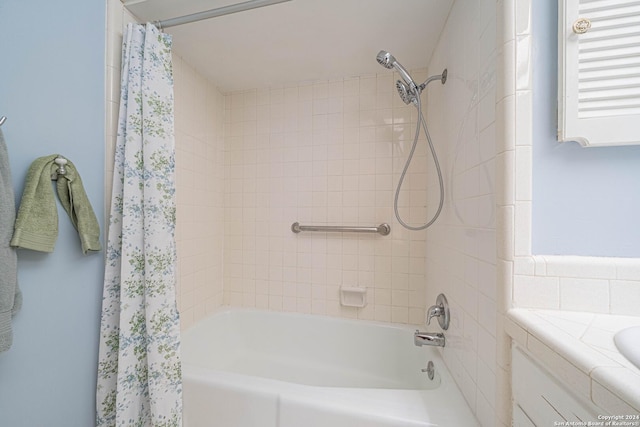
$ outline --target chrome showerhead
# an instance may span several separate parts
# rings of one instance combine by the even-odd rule
[[[376,58],[378,63],[384,67],[388,69],[395,68],[408,87],[410,91],[415,93],[417,86],[407,71],[395,58],[395,57],[388,52],[381,49]]]
[[[393,63],[396,62],[395,58],[388,52],[381,50],[378,54],[376,58],[378,63],[384,67],[388,69],[392,69],[393,67]]]
[[[404,82],[400,80],[397,80],[396,85],[397,90],[403,102],[408,105],[409,104],[416,100],[416,96],[410,92],[410,90]]]
[[[445,84],[447,77],[447,70],[445,69],[441,75],[436,75],[429,77],[426,81],[419,85],[417,85],[404,67],[387,51],[381,50],[376,57],[377,62],[384,67],[388,69],[392,69],[395,68],[403,80],[397,80],[396,85],[397,90],[403,102],[407,105],[413,103],[419,108],[420,99],[419,98],[420,94],[431,81],[440,80],[442,84]]]

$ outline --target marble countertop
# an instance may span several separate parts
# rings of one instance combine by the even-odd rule
[[[542,363],[574,393],[592,402],[610,415],[623,415],[640,414],[640,370],[619,353],[613,340],[614,335],[619,331],[628,327],[640,325],[640,317],[554,310],[528,309],[518,308],[509,310],[505,323],[505,330],[521,347],[525,348]]]

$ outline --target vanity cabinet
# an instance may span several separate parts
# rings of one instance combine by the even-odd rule
[[[576,141],[585,146],[606,146],[640,144],[640,34],[638,30],[640,19],[640,5],[634,0],[559,0],[558,64],[558,140],[563,141]]]
[[[598,415],[603,413],[596,406],[575,394],[564,384],[559,381],[540,363],[518,346],[514,344],[512,352],[512,382],[513,404],[513,427],[542,427],[558,425],[568,421],[585,422],[598,420]]]

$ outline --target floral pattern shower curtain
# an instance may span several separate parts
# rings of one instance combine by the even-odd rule
[[[122,65],[122,85],[111,204],[111,210],[104,285],[97,392],[97,426],[173,427],[182,425],[182,383],[179,347],[179,321],[175,296],[175,209],[173,91],[171,56],[171,37],[158,31],[153,25],[129,24],[124,35]]]

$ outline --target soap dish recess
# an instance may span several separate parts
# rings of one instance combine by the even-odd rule
[[[362,308],[366,306],[366,288],[350,287],[340,287],[340,302],[342,306]]]

